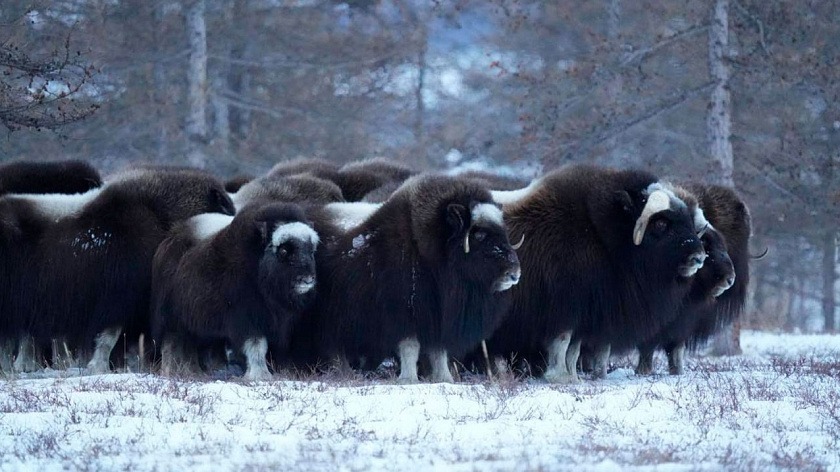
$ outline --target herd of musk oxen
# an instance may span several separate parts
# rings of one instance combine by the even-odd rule
[[[238,364],[247,379],[269,379],[272,367],[307,368],[326,366],[372,370],[394,355],[399,362],[399,381],[418,381],[418,371],[432,381],[452,382],[454,366],[486,372],[512,365],[552,382],[576,382],[579,368],[596,378],[606,376],[609,354],[639,349],[638,374],[652,374],[654,350],[665,349],[671,374],[682,373],[685,351],[701,344],[743,310],[748,280],[750,217],[747,207],[732,189],[695,182],[671,183],[645,171],[574,165],[555,170],[529,182],[482,172],[420,174],[398,163],[376,158],[341,166],[315,158],[281,162],[260,178],[241,176],[225,182],[197,169],[137,166],[103,178],[86,162],[11,162],[0,166],[0,370],[7,374],[74,364],[93,374],[109,371],[129,349],[163,375],[179,375]]]

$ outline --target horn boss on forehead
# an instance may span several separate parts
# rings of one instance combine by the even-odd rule
[[[648,224],[651,217],[657,213],[666,210],[670,207],[670,197],[664,190],[656,190],[650,194],[641,214],[636,222],[633,235],[633,241],[636,246],[641,244]]]

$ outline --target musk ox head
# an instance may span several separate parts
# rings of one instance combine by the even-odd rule
[[[143,168],[129,170],[110,178],[103,193],[122,190],[140,195],[156,208],[157,212],[170,221],[185,220],[201,213],[219,213],[227,215],[234,215],[236,211],[233,203],[220,181],[210,174],[200,170],[176,168],[172,169],[162,168]]]
[[[306,219],[302,209],[297,204],[273,203],[259,207],[254,216],[254,231],[258,238],[261,252],[258,268],[258,280],[259,288],[266,301],[289,308],[301,308],[313,298],[316,278],[315,253],[320,239],[312,226]]]
[[[644,249],[652,257],[656,257],[668,266],[678,268],[678,275],[682,277],[691,277],[702,267],[706,257],[700,238],[708,226],[695,203],[690,207],[667,186],[655,181],[642,192],[642,209],[636,218],[632,237],[633,245]],[[624,207],[630,211],[634,207],[628,194],[623,191],[621,197],[625,200]]]
[[[701,238],[707,257],[702,268],[696,274],[694,283],[701,284],[703,291],[713,298],[717,298],[734,285],[736,275],[733,263],[728,253],[727,246],[725,239],[717,230],[710,226]]]
[[[468,280],[484,282],[493,292],[502,292],[508,290],[519,282],[521,271],[519,260],[514,247],[510,244],[504,224],[502,210],[493,203],[477,201],[468,204],[450,203],[446,206],[446,219],[452,233],[447,244],[448,259],[457,263]]]

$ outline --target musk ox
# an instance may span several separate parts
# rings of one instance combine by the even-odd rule
[[[534,359],[546,353],[545,379],[552,382],[577,381],[576,364],[581,340],[601,348],[614,343],[633,346],[640,340],[649,338],[673,317],[688,288],[687,279],[702,266],[706,254],[695,230],[694,216],[685,204],[652,174],[636,170],[615,170],[586,165],[573,165],[546,175],[518,192],[494,192],[494,198],[503,202],[505,221],[512,239],[526,238],[518,253],[522,264],[522,282],[513,289],[511,311],[487,345],[492,352],[502,356],[519,355]],[[573,332],[577,342],[570,348]]]
[[[282,161],[273,166],[265,176],[269,178],[307,174],[333,181],[331,176],[338,172],[339,166],[332,162],[324,159],[316,158],[297,158],[287,161]]]
[[[528,180],[508,176],[504,176],[486,171],[474,170],[468,170],[454,174],[459,178],[466,179],[475,181],[487,187],[496,191],[511,191],[524,188],[529,184]]]
[[[34,162],[26,161],[18,161],[0,164],[0,195],[11,194],[72,194],[83,193],[102,185],[102,180],[97,170],[87,162],[75,160],[61,161]]]
[[[341,190],[338,186],[331,181],[308,175],[297,175],[285,177],[278,176],[272,177],[265,177],[254,180],[245,185],[231,197],[236,207],[241,208],[253,201],[260,200],[267,200],[298,203],[306,202],[324,204],[344,201]]]
[[[47,341],[52,337],[65,337],[71,346],[78,347],[84,352],[91,344],[96,346],[88,367],[91,371],[100,372],[109,370],[109,355],[121,332],[139,333],[147,331],[152,260],[155,250],[173,224],[200,213],[215,212],[232,215],[235,210],[221,183],[207,173],[193,170],[172,170],[138,169],[112,176],[97,195],[49,224],[35,243],[33,258],[24,272],[25,296],[32,297],[22,303],[30,308],[14,315],[23,321],[23,331],[29,332],[37,341]],[[44,212],[52,214],[54,210],[46,208]]]
[[[734,321],[744,309],[749,279],[749,241],[751,234],[751,219],[747,206],[733,189],[721,186],[696,183],[683,184],[685,189],[695,195],[710,225],[710,230],[704,235],[703,240],[709,258],[693,280],[691,291],[678,318],[650,340],[639,345],[639,362],[636,373],[647,374],[652,372],[652,358],[654,350],[658,347],[664,348],[668,357],[669,373],[676,375],[682,374],[684,370],[684,353],[686,348],[695,349],[706,341],[722,327]]]
[[[445,176],[428,175],[411,178],[389,199],[359,224],[346,230],[331,223],[335,215],[327,209],[314,221],[324,243],[316,255],[318,266],[318,294],[312,310],[313,338],[295,335],[296,340],[319,345],[325,358],[343,357],[347,359],[382,359],[396,351],[400,361],[400,381],[417,382],[417,363],[422,348],[431,362],[433,381],[453,381],[448,365],[448,354],[459,355],[490,335],[505,311],[508,289],[518,282],[520,271],[518,258],[508,240],[500,210],[487,190],[473,183]]]
[[[163,375],[172,375],[178,367],[192,368],[197,359],[197,349],[223,340],[241,350],[247,363],[246,378],[256,381],[270,377],[265,358],[269,342],[285,344],[291,324],[313,297],[315,285],[315,252],[319,239],[300,206],[291,204],[253,202],[233,218],[208,214],[198,215],[177,226],[157,250],[153,263],[152,336],[161,348]]]

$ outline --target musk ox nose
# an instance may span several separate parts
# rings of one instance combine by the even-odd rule
[[[295,291],[299,294],[303,294],[307,293],[312,290],[315,286],[316,280],[314,275],[308,275],[297,278],[295,285]]]
[[[708,255],[702,250],[691,254],[684,265],[680,267],[680,275],[684,277],[691,277],[702,267]]]
[[[715,287],[716,288],[712,291],[712,295],[715,299],[721,295],[731,288],[734,284],[735,278],[734,274],[729,276]]]
[[[501,292],[505,291],[509,289],[519,283],[521,276],[521,269],[517,263],[517,266],[513,268],[507,270],[497,281],[494,288],[494,291]]]

